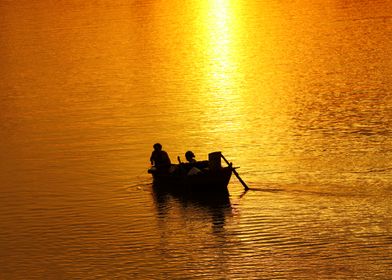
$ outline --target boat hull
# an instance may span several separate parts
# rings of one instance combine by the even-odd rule
[[[153,177],[153,184],[155,188],[168,189],[173,189],[193,192],[194,193],[205,193],[228,192],[227,187],[231,177],[232,173],[232,167],[225,167],[212,171],[204,171],[197,174],[191,175],[180,174],[176,173],[162,172],[153,172],[149,171]]]

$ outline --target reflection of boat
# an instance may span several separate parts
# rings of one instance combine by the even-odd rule
[[[205,222],[211,222],[212,224],[213,233],[218,234],[224,233],[224,224],[225,226],[227,216],[231,214],[232,210],[228,191],[212,192],[204,193],[206,192],[188,192],[181,188],[164,188],[160,185],[153,184],[152,192],[158,216],[162,222],[167,223],[170,221],[178,221],[179,217],[181,217],[186,220],[192,220],[193,224],[202,221],[205,225]],[[177,209],[178,206],[181,211],[170,211],[170,209]],[[172,217],[174,215],[175,219],[168,219],[168,217]]]
[[[154,187],[164,189],[173,189],[187,191],[192,193],[203,192],[228,192],[227,187],[231,177],[233,170],[232,166],[224,167],[221,166],[221,153],[219,152],[209,154],[209,161],[202,161],[191,164],[185,164],[183,163],[171,165],[170,168],[165,168],[161,169],[153,168],[149,169],[148,173],[152,174],[153,178]]]

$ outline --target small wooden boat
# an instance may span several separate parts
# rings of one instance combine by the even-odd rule
[[[187,191],[194,193],[201,192],[228,192],[227,187],[234,169],[231,165],[224,167],[221,166],[221,158],[222,156],[220,152],[209,153],[209,161],[201,161],[194,163],[188,163],[172,164],[171,166],[164,168],[157,168],[153,167],[148,170],[148,173],[152,174],[154,187],[159,188],[173,189]]]

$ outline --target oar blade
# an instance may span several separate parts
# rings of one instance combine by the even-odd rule
[[[226,163],[231,167],[232,171],[237,178],[243,186],[245,190],[249,190],[249,187],[247,185],[242,179],[239,175],[237,171],[233,168],[231,163],[229,163],[229,162],[223,155],[223,153],[221,156]]]

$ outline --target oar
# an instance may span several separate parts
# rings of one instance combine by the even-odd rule
[[[249,188],[246,183],[242,180],[238,173],[235,169],[235,168],[232,167],[232,163],[229,163],[227,159],[222,155],[224,154],[221,154],[221,156],[226,163],[230,166],[234,174],[238,179],[240,182],[244,187],[246,191],[250,189]]]

